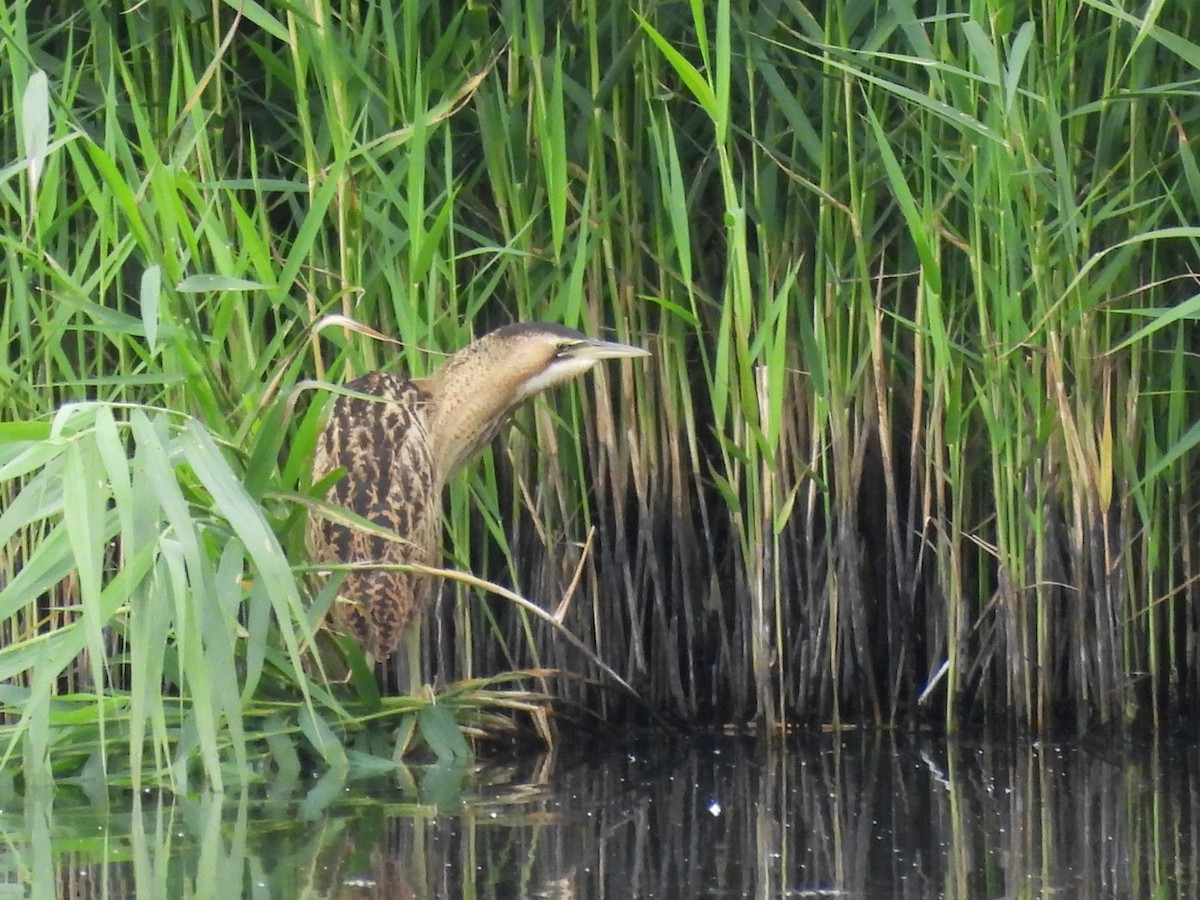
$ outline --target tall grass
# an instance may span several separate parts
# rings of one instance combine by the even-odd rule
[[[0,11],[0,240],[5,248],[0,366],[0,608],[8,756],[47,773],[62,692],[76,693],[101,738],[116,730],[165,766],[195,746],[211,779],[242,751],[268,676],[282,678],[292,711],[263,734],[307,726],[316,747],[359,719],[303,671],[299,654],[328,597],[306,602],[301,536],[308,463],[325,395],[313,386],[381,366],[421,374],[480,331],[513,319],[552,319],[648,346],[654,364],[604,368],[578,390],[532,406],[490,454],[450,489],[445,547],[452,563],[541,600],[659,711],[681,720],[765,725],[990,721],[1028,728],[1161,721],[1197,703],[1195,472],[1198,413],[1191,356],[1200,175],[1192,145],[1199,50],[1189,9],[1153,4],[1146,20],[1106,2],[942,5],[695,2],[653,6],[313,2],[302,4],[11,4]],[[425,630],[425,677],[444,682],[522,669],[594,672],[576,649],[509,603],[448,586]],[[637,708],[595,679],[564,675],[542,684],[585,719],[618,720]]]

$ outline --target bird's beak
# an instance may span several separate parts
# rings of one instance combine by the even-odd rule
[[[620,358],[647,357],[651,355],[648,351],[633,345],[590,338],[565,347],[560,351],[560,355],[576,359],[597,361],[598,360]]]

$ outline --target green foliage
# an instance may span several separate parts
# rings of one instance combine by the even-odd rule
[[[1106,3],[973,3],[960,12],[903,4],[675,3],[635,10],[617,5],[312,3],[7,4],[0,12],[0,303],[0,671],[9,723],[3,751],[33,778],[84,765],[93,739],[106,749],[95,764],[179,785],[193,766],[218,784],[228,764],[247,769],[256,740],[284,766],[283,736],[303,735],[317,757],[337,767],[372,709],[407,736],[421,717],[441,755],[456,755],[443,712],[416,714],[415,698],[374,698],[361,677],[353,704],[304,673],[300,657],[328,596],[307,600],[301,534],[322,394],[312,386],[381,366],[422,374],[476,333],[513,319],[550,319],[648,346],[654,363],[602,368],[579,390],[524,411],[502,446],[450,489],[446,544],[452,562],[538,598],[653,707],[683,718],[781,725],[804,721],[990,718],[1036,729],[1067,722],[1154,721],[1197,700],[1194,631],[1196,402],[1188,353],[1197,309],[1189,266],[1199,234],[1192,12],[1153,4],[1144,19]],[[580,669],[584,657],[523,608],[476,598],[448,588],[425,636],[425,665],[443,681],[528,668]],[[606,720],[624,714],[618,695],[566,676],[543,682],[559,698]]]

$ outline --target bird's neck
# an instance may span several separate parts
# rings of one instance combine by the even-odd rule
[[[435,462],[443,485],[487,446],[519,403],[517,383],[512,379],[488,370],[479,359],[463,351],[453,356],[429,377],[421,380],[421,386],[429,392],[431,398],[428,415],[428,429]]]

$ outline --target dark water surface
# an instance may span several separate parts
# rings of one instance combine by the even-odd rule
[[[739,740],[662,742],[591,755],[570,752],[487,767],[434,767],[376,781],[343,783],[335,776],[281,783],[264,799],[231,796],[184,799],[148,794],[125,808],[85,805],[67,790],[42,803],[27,799],[0,810],[0,900],[11,897],[502,898],[930,898],[941,897],[1190,898],[1200,896],[1200,755],[1191,739],[1140,744],[1127,740],[949,742],[933,738],[854,733],[769,744]]]

